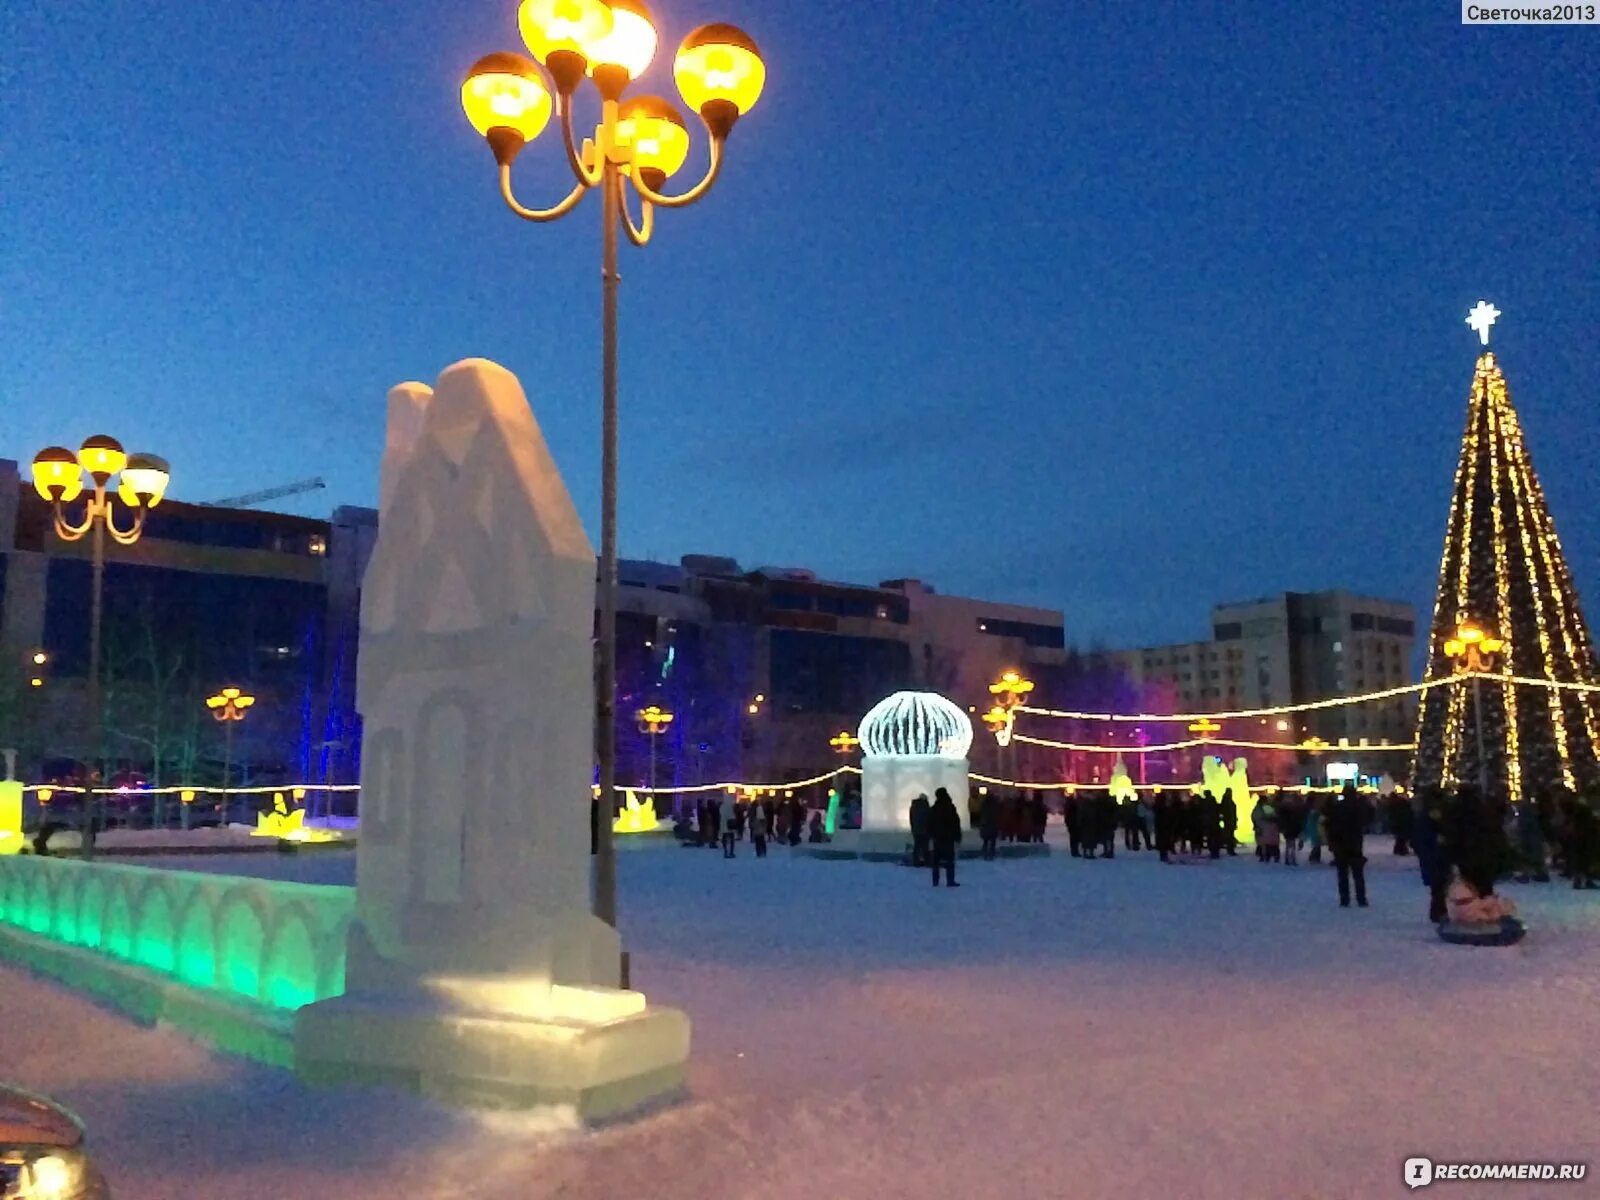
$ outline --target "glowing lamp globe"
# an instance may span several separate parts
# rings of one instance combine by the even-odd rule
[[[119,482],[118,493],[121,499],[132,508],[147,506],[152,508],[159,504],[165,493],[170,477],[170,470],[167,461],[155,455],[138,453],[131,456],[123,470]]]
[[[862,720],[857,734],[868,757],[935,757],[964,759],[970,749],[973,733],[969,717],[958,705],[934,693],[903,691],[891,695],[873,707]]]
[[[712,23],[693,31],[681,45],[674,62],[674,76],[681,95],[690,109],[700,114],[715,136],[725,137],[739,117],[749,112],[761,94],[765,80],[765,66],[755,42],[736,26]]]
[[[618,147],[632,149],[632,167],[638,171],[640,179],[652,189],[658,189],[683,166],[688,154],[689,140],[683,117],[671,103],[658,96],[646,96],[629,100],[620,107],[616,130]]]
[[[552,54],[574,54],[586,61],[592,60],[594,49],[612,32],[614,25],[613,7],[604,0],[523,0],[518,12],[519,31],[529,50],[538,61],[549,65]]]
[[[85,440],[78,453],[78,463],[98,482],[102,482],[123,469],[127,462],[127,456],[121,444],[115,439],[105,435],[96,435]]]
[[[67,448],[56,446],[43,449],[36,457],[33,464],[33,481],[38,494],[48,502],[70,502],[78,497],[83,490],[82,471],[76,455]]]
[[[550,92],[536,65],[524,56],[507,52],[498,52],[484,57],[474,64],[462,86],[462,106],[471,126],[495,148],[497,156],[508,151],[507,161],[527,142],[537,137],[549,121],[552,109]]]
[[[612,23],[611,32],[591,44],[587,57],[589,74],[593,75],[597,68],[613,67],[625,71],[629,80],[639,78],[652,62],[658,45],[658,35],[651,13],[642,0],[610,0]]]

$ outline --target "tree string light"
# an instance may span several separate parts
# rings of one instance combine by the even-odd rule
[[[1280,743],[1210,737],[1147,745],[1102,746],[1070,743],[1020,734],[1013,734],[1014,741],[1052,749],[1085,753],[1111,754],[1171,752],[1203,747],[1219,747],[1299,752],[1312,752],[1312,748],[1302,743]],[[1400,744],[1383,744],[1343,747],[1317,747],[1317,753],[1329,749],[1345,749],[1367,751],[1415,751],[1415,743]]]

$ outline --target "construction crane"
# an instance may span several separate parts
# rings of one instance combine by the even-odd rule
[[[326,487],[324,479],[320,477],[314,477],[293,483],[209,502],[207,506],[213,507],[246,508],[268,501],[312,491],[320,490]]]

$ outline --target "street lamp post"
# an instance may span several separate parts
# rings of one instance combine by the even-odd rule
[[[141,538],[148,511],[161,503],[171,477],[167,461],[148,453],[129,456],[115,439],[99,434],[86,440],[77,453],[56,445],[40,451],[33,463],[33,482],[39,495],[52,505],[55,535],[68,543],[91,537],[92,587],[87,695],[93,752],[102,765],[101,778],[105,782],[103,751],[104,722],[101,676],[101,640],[105,539],[109,535],[118,545],[131,546]],[[82,858],[93,859],[98,802],[92,785],[84,797],[82,812]],[[66,507],[83,494],[86,473],[93,485],[81,522],[74,523],[66,516]],[[133,513],[133,523],[127,530],[117,528],[111,482],[118,478],[114,493]]]
[[[829,805],[825,819],[825,831],[831,838],[837,830],[838,814],[843,802],[843,768],[841,768],[834,787],[830,789]],[[860,739],[848,730],[843,730],[829,739],[829,745],[840,758],[846,760],[860,747]]]
[[[996,706],[983,718],[996,735],[998,747],[1009,748],[1012,743],[1015,715],[1014,710],[1022,704],[1035,688],[1034,682],[1025,678],[1016,669],[1008,669],[993,683],[989,685],[989,691],[996,700]],[[997,710],[1004,716],[1004,724],[997,727],[991,720]],[[1009,749],[1010,771],[1015,775],[1015,749]]]
[[[222,787],[219,810],[219,825],[224,829],[227,825],[231,768],[233,753],[233,737],[235,725],[244,720],[247,710],[254,705],[256,697],[231,686],[207,698],[205,703],[215,719],[224,725],[225,754]]]
[[[765,82],[765,67],[753,39],[731,24],[704,25],[687,36],[675,56],[674,76],[683,99],[704,123],[710,142],[708,173],[683,194],[666,195],[657,190],[684,165],[690,143],[684,119],[673,104],[658,96],[622,97],[655,57],[658,31],[643,0],[522,0],[517,17],[522,38],[543,68],[515,52],[490,54],[473,66],[461,90],[467,119],[489,144],[498,166],[501,196],[516,215],[535,223],[555,220],[573,209],[591,189],[600,190],[602,226],[602,487],[599,627],[597,641],[597,755],[603,808],[615,804],[615,685],[617,405],[617,250],[619,225],[634,245],[645,246],[653,233],[655,208],[681,208],[702,198],[720,174],[725,143],[734,125],[757,101]],[[567,162],[577,183],[564,199],[549,209],[526,209],[513,195],[510,173],[515,156],[547,125],[553,111],[560,123]],[[596,845],[595,912],[609,924],[616,924],[615,851],[610,819],[602,819]],[[573,126],[573,97],[586,76],[593,79],[602,101],[602,117],[592,136],[579,148]],[[641,199],[641,218],[635,225],[625,194],[629,183]]]
[[[635,713],[639,730],[649,735],[650,756],[649,761],[649,785],[652,802],[656,792],[657,738],[668,729],[674,719],[674,714],[655,705],[651,705]]]
[[[1472,678],[1474,721],[1480,796],[1486,801],[1488,797],[1488,776],[1483,727],[1481,683],[1483,675],[1495,671],[1495,657],[1506,649],[1507,642],[1469,619],[1463,614],[1459,619],[1454,636],[1445,642],[1444,651],[1456,674],[1470,674]]]

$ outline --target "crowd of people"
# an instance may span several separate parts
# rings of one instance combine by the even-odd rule
[[[1444,922],[1451,885],[1466,887],[1475,899],[1494,895],[1496,882],[1510,876],[1523,882],[1548,883],[1556,871],[1578,889],[1600,888],[1600,823],[1594,798],[1562,788],[1513,801],[1484,796],[1471,785],[1410,795],[1400,790],[1373,801],[1350,785],[1335,793],[1306,793],[1284,788],[1258,792],[1248,820],[1257,861],[1293,867],[1330,860],[1341,906],[1367,907],[1365,838],[1386,831],[1396,856],[1414,856],[1429,894],[1429,919]],[[1154,851],[1163,864],[1238,855],[1241,818],[1232,794],[1176,788],[1146,790],[1118,798],[1107,789],[1066,791],[1054,810],[1042,790],[1001,792],[973,786],[967,798],[966,827],[979,835],[982,858],[994,859],[1000,843],[1042,844],[1053,811],[1060,811],[1071,856],[1086,860],[1113,859],[1119,847],[1126,852]],[[770,842],[791,846],[831,841],[822,814],[797,797],[764,797],[725,805],[712,794],[678,817],[673,830],[683,844],[720,849],[730,859],[747,836],[757,857],[765,857]],[[909,862],[952,887],[964,822],[953,798],[941,787],[932,798],[920,794],[909,804]]]
[[[681,844],[710,848],[720,848],[726,858],[736,857],[737,845],[748,836],[757,858],[766,858],[769,842],[796,847],[804,842],[817,843],[830,841],[821,810],[810,809],[804,801],[792,796],[781,799],[770,797],[732,803],[725,816],[722,798],[716,794],[699,799],[692,810],[686,811],[675,820],[672,831]]]

